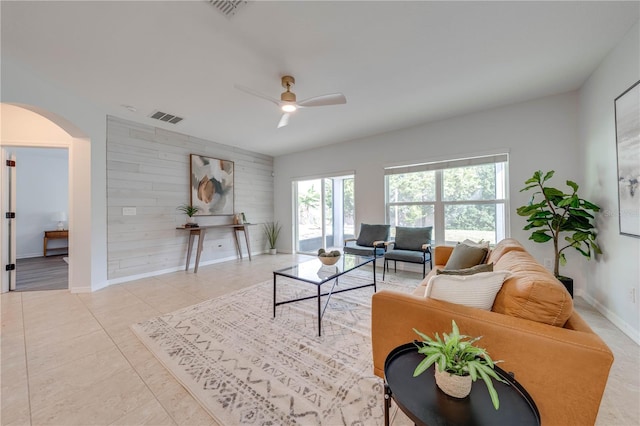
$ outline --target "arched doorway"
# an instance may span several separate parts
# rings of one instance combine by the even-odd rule
[[[74,292],[91,292],[91,148],[90,139],[77,127],[65,119],[51,112],[34,106],[0,103],[2,119],[2,132],[0,136],[0,146],[4,151],[10,147],[66,147],[69,151],[69,210],[68,214],[69,234],[69,291]],[[0,242],[2,250],[1,292],[8,292],[8,276],[3,267],[10,262],[8,258],[9,247],[7,219],[3,221],[0,231]],[[2,211],[6,211],[7,195],[3,190],[2,202]],[[5,164],[3,164],[3,183],[7,174]]]

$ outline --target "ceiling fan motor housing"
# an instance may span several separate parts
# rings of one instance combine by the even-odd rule
[[[293,93],[289,91],[286,91],[281,94],[281,101],[286,102],[290,102],[295,103],[296,101],[296,95]]]
[[[281,102],[289,102],[296,103],[296,94],[290,91],[291,86],[295,84],[295,79],[291,76],[282,76],[282,86],[287,90],[281,94]]]

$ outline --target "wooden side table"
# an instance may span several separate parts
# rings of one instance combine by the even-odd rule
[[[44,231],[43,250],[43,256],[46,257],[48,249],[48,241],[54,239],[66,239],[68,243],[68,230],[56,230],[54,231]],[[68,251],[68,246],[63,247],[59,247],[53,248],[50,250],[60,250],[64,249]]]
[[[496,366],[494,371],[508,383],[493,381],[494,386],[499,395],[500,409],[495,411],[485,384],[480,380],[475,382],[468,397],[461,399],[450,397],[438,388],[435,382],[433,366],[417,377],[413,377],[414,368],[424,359],[413,342],[398,347],[389,354],[385,362],[385,383],[384,387],[385,411],[385,425],[389,425],[389,411],[392,398],[401,410],[418,426],[428,425],[497,425],[540,426],[540,416],[534,401],[522,386],[508,373]]]

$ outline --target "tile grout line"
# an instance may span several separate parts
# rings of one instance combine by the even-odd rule
[[[29,365],[26,340],[26,324],[24,314],[24,299],[21,293],[20,295],[20,301],[21,313],[23,324],[22,335],[25,354],[25,359],[26,381],[27,390],[29,413],[29,424],[33,425],[32,416],[31,395],[30,386]]]
[[[178,423],[174,417],[161,402],[155,392],[150,388],[148,384],[121,349],[112,336],[96,316],[89,306],[87,306],[81,298],[80,301],[90,313],[111,341],[115,347],[138,377],[144,384],[148,391],[152,394],[154,398],[163,409],[174,425],[178,425]],[[120,419],[133,412],[144,405],[144,403],[142,403],[109,424],[116,424]],[[130,291],[126,289],[125,290],[151,308],[156,309],[150,305]]]

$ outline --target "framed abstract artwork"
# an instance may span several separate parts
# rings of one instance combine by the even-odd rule
[[[191,205],[199,208],[197,215],[234,215],[234,162],[194,154],[190,154],[190,195]]]
[[[640,81],[638,81],[614,100],[615,117],[618,182],[619,220],[621,234],[640,238],[640,188],[639,184],[640,176]]]

